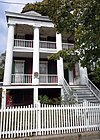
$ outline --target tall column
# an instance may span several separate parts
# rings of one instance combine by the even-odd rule
[[[80,72],[80,84],[85,85],[87,82],[85,77],[88,77],[87,70],[87,68],[85,66],[84,68],[80,65],[82,64],[79,64]]]
[[[34,105],[35,107],[38,101],[38,87],[34,87]]]
[[[34,27],[34,46],[33,59],[33,71],[32,84],[36,85],[39,84],[39,27]]]
[[[6,88],[2,89],[2,97],[1,108],[5,108],[6,106],[6,89],[4,89]]]
[[[7,43],[6,58],[5,63],[4,78],[4,83],[2,84],[6,85],[10,85],[11,84],[11,80],[12,68],[13,54],[13,47],[14,43],[13,45],[14,41],[14,25],[10,24],[8,28],[8,39]]]
[[[74,81],[72,80],[74,79],[73,76],[73,70],[69,70],[68,75],[69,73],[69,85],[73,85]]]
[[[58,80],[58,84],[62,84],[62,77],[64,77],[64,72],[63,63],[63,59],[61,57],[58,61],[57,59],[57,68]],[[56,41],[57,51],[63,50],[62,49],[62,39],[61,34],[57,34],[56,32]]]

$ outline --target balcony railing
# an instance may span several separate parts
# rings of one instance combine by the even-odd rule
[[[29,40],[19,39],[14,39],[14,46],[17,47],[26,47],[33,48],[33,40]],[[52,49],[56,49],[56,42],[46,41],[40,41],[40,45],[39,43],[40,47],[41,48],[45,48]],[[62,48],[65,49],[73,48],[74,46],[74,44],[68,43],[62,43]]]
[[[24,84],[27,83],[25,84],[32,83],[32,74],[12,74],[12,83],[19,84]],[[39,77],[39,83],[42,84],[54,84],[58,83],[58,76],[57,75],[49,74],[40,74]]]
[[[32,74],[12,74],[12,83],[32,83]]]
[[[57,75],[49,74],[40,74],[39,76],[39,80],[40,84],[46,84],[46,83],[50,84],[54,84],[58,83],[58,76]]]
[[[74,48],[74,44],[68,43],[62,43],[62,48],[65,49]]]
[[[33,48],[33,40],[29,40],[19,39],[14,39],[14,46],[17,47],[26,47]]]
[[[40,48],[45,48],[52,49],[56,49],[56,42],[44,41],[40,41]]]

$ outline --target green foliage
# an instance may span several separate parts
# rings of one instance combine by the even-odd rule
[[[69,95],[67,94],[64,95],[64,101],[63,99],[62,104],[69,105],[71,105],[77,103],[76,99],[74,95],[73,91],[69,91]]]
[[[0,56],[0,81],[3,81],[3,76],[4,70],[5,58],[5,53],[2,53]]]
[[[75,104],[76,102],[76,100],[73,94],[73,92],[68,92],[71,94],[67,95],[68,94],[64,95],[63,99],[64,97],[64,99],[63,101],[61,97],[50,99],[48,96],[44,95],[45,96],[40,95],[39,98],[41,104],[45,104],[54,105],[66,104],[65,105],[71,104]]]
[[[44,95],[45,96],[40,95],[39,97],[40,103],[45,104],[49,104],[49,100],[48,96]]]
[[[58,53],[51,56],[50,59],[59,59],[59,57],[63,57],[66,62],[66,67],[71,69],[74,65],[76,62],[80,61],[82,66],[85,67],[85,66],[89,68],[94,62],[97,64],[97,62],[100,62],[100,18],[100,0],[54,0],[44,0],[41,2],[36,3],[32,4],[28,4],[24,7],[22,12],[33,10],[40,13],[40,14],[49,16],[49,17],[52,21],[54,23],[55,27],[58,32],[63,33],[70,34],[74,36],[74,42],[75,46],[73,49],[60,51]],[[97,70],[95,71],[94,72],[94,76],[96,76],[97,82],[100,81],[98,70]]]
[[[26,4],[22,11],[22,13],[30,11],[32,11],[32,10],[37,12],[44,16],[47,16],[47,8],[46,3],[47,5],[48,0],[44,0],[41,2],[37,2],[33,4],[31,3]]]
[[[55,105],[60,105],[61,103],[61,97],[50,99],[48,96],[44,95],[45,96],[40,95],[39,97],[40,103],[44,104]]]
[[[100,63],[99,61],[96,65],[94,64],[91,69],[89,68],[88,72],[89,70],[89,77],[98,88],[100,89]]]

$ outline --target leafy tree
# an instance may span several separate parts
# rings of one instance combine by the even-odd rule
[[[27,12],[33,10],[41,14],[42,15],[47,16],[47,4],[48,0],[44,0],[41,2],[37,2],[33,4],[31,3],[27,3],[24,8],[23,7],[22,13]]]
[[[68,50],[63,50],[58,52],[58,53],[51,56],[50,59],[59,59],[59,57],[63,57],[66,62],[68,68],[72,68],[75,63],[79,61],[80,61],[82,66],[84,67],[86,66],[89,70],[91,65],[92,66],[95,63],[96,66],[90,75],[94,75],[95,76],[95,80],[96,82],[100,81],[99,71],[100,67],[100,33],[100,0],[54,0],[44,0],[41,2],[37,2],[33,4],[28,4],[24,7],[22,12],[28,11],[29,10],[33,10],[43,15],[48,15],[49,17],[53,22],[57,31],[60,33],[69,34],[73,36],[73,40],[75,45],[74,48],[72,48]]]
[[[5,53],[2,53],[0,56],[0,82],[4,81],[3,80],[4,67],[5,61]]]

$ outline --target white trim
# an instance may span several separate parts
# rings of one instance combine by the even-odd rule
[[[57,86],[53,85],[36,85],[32,86],[34,85],[30,86],[26,85],[22,85],[20,86],[3,86],[3,88],[10,89],[32,89],[36,87],[41,88],[47,89],[48,88],[52,89],[57,88],[62,88],[62,85],[55,85]]]

